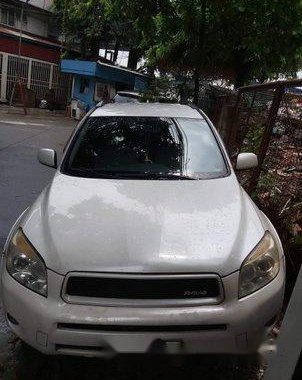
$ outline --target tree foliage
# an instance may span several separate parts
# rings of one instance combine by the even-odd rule
[[[90,0],[86,1],[76,0],[54,0],[53,5],[56,14],[60,25],[61,25],[61,31],[63,38],[64,46],[68,52],[74,46],[79,45],[82,57],[87,57],[94,54],[96,44],[99,44],[100,39],[106,39],[108,36],[106,29],[106,23],[104,17],[104,10],[101,4],[98,0]]]
[[[157,65],[162,69],[191,70],[205,77],[229,78],[236,82],[240,85],[252,79],[277,76],[281,73],[286,74],[291,74],[296,71],[300,64],[302,40],[302,9],[300,0],[173,0],[142,0],[138,1],[128,0],[113,0],[128,16],[134,23],[139,36],[140,46],[151,63]]]
[[[54,10],[57,15],[64,41],[67,55],[75,45],[79,44],[80,48],[80,53],[83,58],[88,58],[93,56],[97,56],[100,46],[105,47],[111,47],[115,45],[117,50],[120,46],[133,47],[138,44],[135,39],[136,35],[132,26],[132,22],[125,18],[118,10],[113,2],[109,0],[54,0],[53,3]]]
[[[198,86],[198,78],[222,78],[231,80],[238,86],[255,79],[262,80],[296,72],[300,65],[302,40],[302,0],[144,0],[54,0],[55,7],[69,38],[82,41],[82,49],[89,52],[95,40],[108,42],[117,41],[122,45],[138,48],[147,59],[149,64],[166,71],[187,72],[193,75]]]

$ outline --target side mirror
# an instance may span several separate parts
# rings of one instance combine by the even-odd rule
[[[43,148],[44,149],[39,149],[38,154],[38,161],[42,164],[50,167],[57,168],[57,154],[55,150],[51,149]]]
[[[237,170],[242,170],[247,169],[254,168],[258,166],[258,159],[256,154],[252,153],[240,153],[237,158],[236,167]]]

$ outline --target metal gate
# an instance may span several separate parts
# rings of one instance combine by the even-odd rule
[[[18,75],[22,83],[26,85],[28,80],[29,66],[29,59],[25,58],[20,58],[16,56],[9,55],[8,57],[7,78],[7,84],[6,97],[9,101],[12,94],[13,89]]]
[[[65,73],[61,73],[60,70],[59,66],[53,66],[52,81],[52,89],[53,87],[55,93],[55,97],[58,103],[63,105],[66,106],[68,100],[67,97],[69,90],[71,87],[71,79],[72,79],[70,75]]]
[[[248,175],[242,174],[243,180],[249,192],[253,192],[257,186],[270,182],[277,193],[282,187],[282,198],[287,194],[289,199],[294,200],[301,189],[302,173],[301,175],[302,154],[301,150],[302,144],[302,91],[298,89],[302,84],[302,80],[294,80],[290,81],[281,81],[244,87],[239,90],[234,110],[234,116],[229,141],[229,149],[236,155],[241,152],[251,151],[258,155],[259,166]],[[290,177],[290,183],[285,184]],[[275,197],[280,198],[276,192]]]
[[[68,100],[68,96],[70,88],[70,83],[71,79],[69,74],[61,73],[58,65],[34,59],[24,57],[20,57],[6,53],[0,53],[0,77],[1,81],[0,90],[1,91],[0,98],[9,102],[18,76],[25,87],[32,90],[37,101],[41,100],[49,90],[54,89],[55,101],[58,106],[63,109],[65,108]]]
[[[35,92],[36,96],[37,99],[41,99],[44,98],[46,92],[51,88],[50,77],[51,69],[51,65],[47,63],[32,60],[32,64],[30,82],[30,89],[31,89]]]
[[[296,194],[299,189],[299,183],[302,179],[301,174],[302,154],[301,150],[302,138],[302,89],[298,89],[302,84],[302,80],[292,80],[288,81],[280,81],[243,87],[238,90],[237,98],[227,98],[220,111],[220,116],[216,125],[224,140],[230,155],[234,161],[239,153],[249,151],[257,154],[259,163],[258,168],[247,173],[239,174],[248,191],[252,193],[260,182],[270,181],[277,183],[288,177],[286,173],[291,173],[291,185]],[[276,168],[277,158],[282,167]]]

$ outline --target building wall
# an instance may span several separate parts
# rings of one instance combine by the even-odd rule
[[[37,18],[36,16],[32,15],[29,13],[27,17],[27,26],[25,30],[30,33],[38,35],[44,37],[48,37],[49,35],[49,21],[44,19]]]
[[[17,0],[0,0],[0,100],[4,102],[9,102],[12,90],[15,85],[18,72],[22,71],[20,75],[22,81],[27,88],[33,91],[37,100],[41,99],[48,90],[53,89],[59,104],[63,106],[66,106],[69,82],[68,75],[60,73],[59,66],[60,60],[61,46],[57,38],[58,34],[56,30],[52,13],[45,11],[50,5],[50,1],[45,0],[31,0],[29,4],[37,6],[43,9],[21,3],[27,1]],[[23,4],[24,14],[22,25],[21,24],[21,12]],[[20,45],[20,28],[22,28],[23,36]]]
[[[41,9],[24,4],[24,15],[22,25],[22,30],[36,35],[42,37],[53,37],[58,38],[58,31],[53,26],[53,17],[52,13],[43,11],[42,8],[47,9],[47,5],[43,6],[44,2],[40,2],[41,4]],[[6,25],[19,30],[21,26],[21,18],[20,20],[22,5],[22,1],[16,1],[0,0],[0,24]],[[30,1],[29,5],[30,4],[34,5],[34,1]]]
[[[59,64],[60,60],[60,48],[53,48],[49,46],[44,45],[30,42],[23,40],[21,46],[21,55],[23,56],[41,60],[52,63]],[[0,35],[0,52],[3,52],[17,55],[19,50],[19,41],[16,39],[8,36]]]
[[[94,100],[95,82],[96,84],[95,79],[78,75],[75,75],[74,80],[74,84],[73,93],[72,97],[86,104],[87,104],[89,109],[93,107],[95,104]],[[87,84],[87,86],[84,92],[81,92],[81,85],[83,80],[85,80]]]
[[[110,99],[113,99],[116,93],[115,87],[115,83],[111,82],[112,83],[91,77],[87,77],[79,75],[74,75],[74,81],[73,85],[72,98],[78,100],[87,106],[86,111],[94,106],[103,99],[103,92],[106,86],[108,93]],[[81,87],[83,87],[83,81],[86,81],[87,86],[85,90],[81,92]],[[102,91],[99,95],[97,90],[96,92],[96,87]]]

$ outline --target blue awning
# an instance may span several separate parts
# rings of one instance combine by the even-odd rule
[[[114,83],[118,82],[130,85],[131,86],[140,91],[146,91],[148,88],[148,84],[150,79],[147,75],[125,68],[101,62],[97,62],[74,60],[61,60],[61,71],[65,73],[69,73],[77,75],[96,78],[96,79],[101,81]]]

